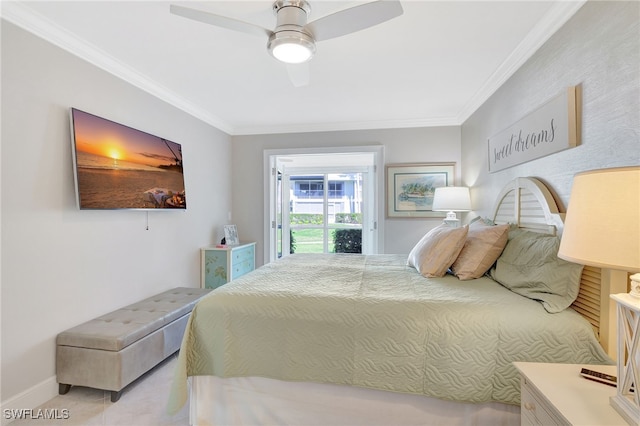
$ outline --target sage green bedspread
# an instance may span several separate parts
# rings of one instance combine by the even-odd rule
[[[476,403],[493,401],[515,404],[520,402],[519,375],[511,363],[515,361],[604,364],[613,363],[599,344],[589,323],[571,309],[555,314],[548,314],[541,304],[512,292],[487,277],[461,282],[454,276],[432,279],[423,278],[415,269],[405,266],[406,255],[326,255],[298,254],[274,262],[213,291],[199,302],[193,310],[183,341],[170,400],[170,412],[179,409],[187,400],[187,376],[210,375],[222,377],[258,376],[283,380],[344,384]]]

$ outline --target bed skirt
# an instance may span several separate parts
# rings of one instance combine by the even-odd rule
[[[381,425],[520,425],[520,407],[501,403],[488,403],[476,404],[441,400],[420,395],[404,394],[341,385],[300,382],[290,382],[258,377],[228,378],[224,379],[213,376],[190,376],[190,424],[195,426],[216,425],[320,425],[324,426],[333,425]]]

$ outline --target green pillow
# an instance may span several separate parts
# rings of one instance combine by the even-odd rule
[[[506,247],[490,272],[492,278],[515,293],[540,302],[549,313],[556,313],[562,311],[571,305],[578,295],[583,265],[567,262],[557,257],[560,241],[559,237],[550,235],[520,230],[515,230],[510,232]]]

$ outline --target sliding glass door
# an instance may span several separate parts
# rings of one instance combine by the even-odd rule
[[[377,173],[375,152],[363,153],[300,154],[274,155],[269,157],[270,173],[271,177],[269,206],[269,261],[294,253],[377,253],[378,236],[377,215]]]
[[[291,252],[300,253],[330,253],[339,252],[362,253],[363,198],[362,189],[365,172],[350,173],[298,174],[288,176],[290,198],[288,203],[289,209],[289,220],[288,225],[291,237]]]

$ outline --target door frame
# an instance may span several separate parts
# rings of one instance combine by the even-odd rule
[[[374,236],[371,242],[371,253],[382,253],[384,245],[384,223],[380,216],[384,211],[384,148],[381,144],[371,146],[349,146],[343,147],[309,148],[267,149],[263,151],[264,195],[264,214],[265,220],[263,225],[264,239],[264,264],[269,263],[276,260],[276,243],[273,238],[272,226],[275,226],[276,212],[276,201],[272,195],[275,191],[275,161],[278,156],[314,154],[337,154],[360,153],[374,153],[374,160],[372,186],[364,196],[373,196],[377,199],[373,204],[373,211],[367,225],[363,223],[363,228],[370,225]]]

